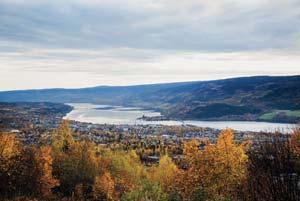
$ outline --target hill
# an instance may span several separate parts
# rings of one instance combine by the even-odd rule
[[[56,102],[60,103],[81,102],[132,106],[136,106],[154,109],[161,111],[164,115],[171,118],[186,119],[217,120],[249,120],[279,122],[298,122],[300,119],[300,76],[279,76],[275,77],[267,76],[257,76],[255,77],[245,77],[219,80],[176,83],[129,86],[102,86],[89,88],[75,89],[54,89],[32,90],[12,91],[0,92],[0,101],[5,102]]]

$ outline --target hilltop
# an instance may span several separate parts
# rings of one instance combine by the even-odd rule
[[[248,120],[259,121],[282,122],[291,122],[295,123],[300,121],[300,76],[257,76],[255,77],[246,77],[207,81],[202,81],[175,83],[126,86],[102,86],[89,88],[73,89],[52,89],[12,91],[0,92],[0,101],[5,102],[38,102],[75,103],[84,102],[89,103],[119,105],[136,106],[154,109],[162,112],[168,118],[186,119],[217,120]]]

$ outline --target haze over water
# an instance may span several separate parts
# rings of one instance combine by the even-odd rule
[[[230,128],[241,131],[252,131],[256,132],[263,131],[269,132],[280,131],[287,133],[292,131],[291,130],[296,126],[293,124],[275,123],[246,121],[200,121],[196,120],[178,121],[173,120],[163,121],[151,121],[139,120],[137,119],[143,116],[157,116],[162,115],[158,112],[149,110],[145,110],[141,108],[116,106],[104,105],[98,105],[86,103],[71,103],[67,105],[71,105],[75,108],[63,118],[67,119],[82,122],[92,123],[97,124],[110,124],[121,125],[125,124],[132,125],[148,125],[152,124],[169,125],[182,125],[187,124],[202,127],[207,127],[219,129]]]

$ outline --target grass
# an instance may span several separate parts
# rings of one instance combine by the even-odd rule
[[[264,120],[272,120],[276,115],[280,113],[284,113],[286,116],[295,117],[300,117],[300,110],[276,110],[269,113],[266,113],[260,116],[259,119]]]

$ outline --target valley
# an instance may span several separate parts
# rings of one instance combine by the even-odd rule
[[[159,84],[128,86],[102,86],[89,88],[75,89],[53,89],[12,91],[0,92],[0,101],[7,102],[41,102],[70,103],[88,103],[104,105],[120,105],[128,107],[139,107],[161,112],[166,117],[171,119],[190,120],[231,121],[262,121],[282,123],[296,123],[300,121],[300,76],[258,76],[254,77],[247,77],[208,81]],[[284,112],[275,112],[277,111],[286,111]]]

